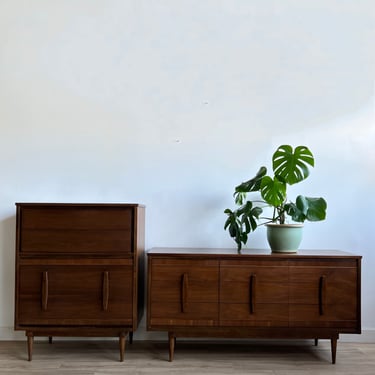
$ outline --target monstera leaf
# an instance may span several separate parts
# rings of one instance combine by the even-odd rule
[[[274,174],[278,177],[278,179],[286,182],[287,184],[292,185],[306,179],[309,175],[309,170],[308,166],[314,166],[314,159],[312,154],[308,148],[304,146],[299,146],[294,149],[289,145],[281,145],[273,155],[272,161]]]
[[[322,198],[304,197],[306,196],[299,195],[296,199],[296,203],[290,202],[285,205],[285,209],[288,215],[290,215],[293,220],[297,222],[304,222],[305,220],[312,221],[320,221],[326,219],[326,213],[327,205],[326,201]]]
[[[284,202],[286,198],[286,184],[275,176],[273,179],[268,176],[264,176],[262,180],[261,187],[261,193],[263,200],[272,206],[275,207],[281,206]]]
[[[230,236],[234,239],[237,244],[239,250],[241,249],[242,243],[246,243],[248,238],[248,234],[256,229],[258,225],[257,221],[263,210],[259,206],[254,206],[251,201],[247,201],[243,206],[234,211],[227,209],[223,212],[229,216],[225,222],[224,229],[228,229]]]
[[[252,192],[259,191],[261,186],[262,178],[266,175],[267,171],[266,167],[262,166],[257,173],[256,176],[249,180],[240,184],[240,185],[236,186],[235,189],[234,195],[235,201],[236,204],[240,205],[244,204],[246,197],[247,192]]]

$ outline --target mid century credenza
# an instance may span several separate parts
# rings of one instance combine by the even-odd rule
[[[332,363],[335,363],[337,341],[340,333],[357,334],[361,333],[361,256],[339,251],[300,251],[295,254],[270,253],[270,251],[244,250],[240,253],[233,249],[165,248],[153,248],[148,253],[148,291],[147,330],[168,331],[169,341],[169,361],[173,360],[176,337],[278,338],[309,339],[331,339]]]

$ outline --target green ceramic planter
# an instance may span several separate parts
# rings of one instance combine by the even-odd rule
[[[302,240],[303,224],[276,224],[272,223],[267,225],[267,239],[273,253],[274,252],[285,252],[290,253],[297,252],[299,247]]]

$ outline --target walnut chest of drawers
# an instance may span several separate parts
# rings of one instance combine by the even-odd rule
[[[119,337],[120,360],[124,360],[125,341],[127,334],[131,337],[137,327],[143,313],[144,237],[144,207],[137,204],[86,204],[16,203],[16,276],[15,299],[15,330],[25,330],[28,342],[28,356],[31,361],[34,336],[63,336],[110,336]]]
[[[192,337],[273,338],[298,338],[325,339],[331,339],[332,362],[335,363],[337,339],[340,333],[361,333],[361,256],[338,251],[300,251],[296,254],[283,254],[267,251],[243,250],[239,255],[235,249],[205,249],[153,248],[148,253],[148,301],[147,330],[167,331],[169,336],[169,360],[173,360],[175,340],[177,336]]]

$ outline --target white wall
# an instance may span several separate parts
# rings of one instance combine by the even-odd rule
[[[236,247],[223,228],[225,208],[232,206],[233,187],[255,173],[260,165],[268,162],[276,146],[283,143],[309,145],[316,158],[316,167],[301,193],[324,196],[329,203],[327,221],[306,225],[303,248],[338,248],[363,255],[363,329],[375,342],[374,218],[375,149],[374,98],[374,21],[375,3],[371,0],[154,0],[32,0],[0,0],[0,340],[24,336],[13,332],[15,201],[67,202],[138,202],[147,205],[147,246],[193,246]],[[258,231],[249,242],[249,247],[266,247],[264,232]],[[148,336],[142,327],[137,337]]]

